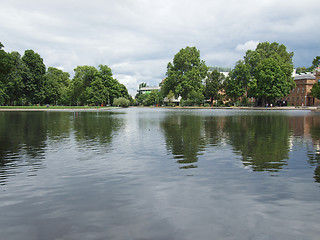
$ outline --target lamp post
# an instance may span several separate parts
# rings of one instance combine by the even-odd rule
[[[307,96],[305,94],[305,106],[307,106],[306,102]]]

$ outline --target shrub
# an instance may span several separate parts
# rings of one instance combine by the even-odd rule
[[[128,107],[130,103],[130,100],[127,99],[123,97],[118,98],[114,99],[113,105],[116,106],[124,107]]]

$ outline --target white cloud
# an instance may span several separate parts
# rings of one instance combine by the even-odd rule
[[[254,41],[250,40],[252,41],[247,41],[246,43],[237,45],[236,48],[237,51],[244,51],[251,50],[255,50],[257,46],[259,43],[259,41]]]

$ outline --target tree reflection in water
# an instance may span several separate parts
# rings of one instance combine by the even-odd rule
[[[34,173],[42,167],[42,159],[44,158],[47,136],[47,114],[40,112],[36,112],[31,115],[26,112],[0,112],[0,168],[1,182],[4,183],[9,175],[14,173],[17,166],[22,164],[28,166],[30,171]]]
[[[119,118],[113,117],[115,114],[108,112],[99,112],[95,113],[89,112],[78,112],[74,114],[74,123],[73,128],[75,132],[76,141],[77,141],[79,145],[79,149],[84,151],[88,148],[98,149],[102,150],[106,152],[108,151],[113,138],[123,124],[123,120]]]
[[[70,141],[70,134],[73,127],[79,147],[79,148],[86,150],[88,146],[99,147],[105,151],[107,151],[114,135],[120,127],[122,123],[119,119],[113,118],[110,113],[74,112],[0,112],[0,183],[5,184],[9,175],[14,175],[20,165],[27,166],[34,175],[38,169],[42,168],[43,160],[48,147],[58,149],[64,138]]]
[[[309,121],[311,126],[310,128],[310,132],[313,143],[314,151],[308,153],[309,162],[312,166],[316,166],[314,173],[314,181],[320,183],[320,120],[319,116],[313,116],[311,119],[311,121]]]
[[[288,117],[280,115],[250,115],[248,116],[231,116],[227,117],[224,128],[227,138],[228,143],[233,146],[236,153],[240,153],[242,156],[244,166],[249,166],[255,171],[263,171],[276,172],[283,168],[287,163],[289,148],[289,141],[290,133],[288,123]]]
[[[278,115],[280,114],[270,115],[245,115],[217,117],[213,116],[202,116],[181,114],[169,115],[162,123],[162,127],[164,131],[167,147],[179,164],[185,164],[182,168],[197,168],[195,164],[198,160],[198,156],[204,149],[215,147],[223,142],[230,144],[233,147],[236,154],[241,154],[244,166],[250,167],[255,171],[263,171],[276,172],[283,168],[287,163],[289,148],[289,142],[290,132],[288,124],[288,116]]]
[[[203,149],[205,144],[204,137],[202,133],[202,117],[198,116],[190,115],[182,115],[171,115],[165,118],[161,125],[164,131],[166,142],[167,149],[171,152],[179,164],[183,164],[182,169],[197,168],[196,164],[198,160],[198,156]]]

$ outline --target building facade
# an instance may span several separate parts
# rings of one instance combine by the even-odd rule
[[[307,73],[295,74],[294,76],[294,80],[296,84],[295,88],[291,90],[290,94],[286,97],[285,96],[284,100],[287,101],[288,105],[295,106],[319,106],[320,104],[320,100],[317,99],[312,96],[311,95],[311,90],[314,84],[319,82],[320,80],[320,72],[318,67],[314,73]]]

